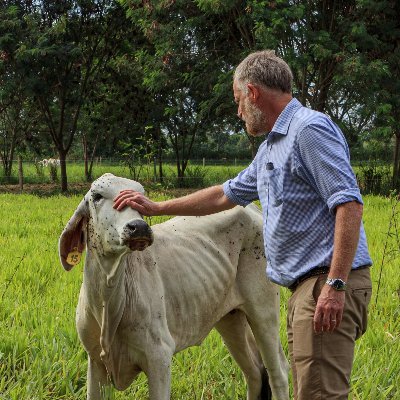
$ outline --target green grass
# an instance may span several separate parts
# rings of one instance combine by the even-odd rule
[[[86,356],[77,338],[75,327],[75,312],[82,276],[82,265],[77,266],[67,274],[58,262],[57,245],[59,234],[80,200],[82,196],[40,198],[32,195],[0,194],[0,400],[85,399],[86,369]],[[356,357],[352,379],[352,399],[400,399],[400,308],[399,304],[400,276],[398,269],[400,252],[398,248],[391,259],[387,258],[383,266],[379,293],[376,293],[391,211],[391,202],[383,197],[366,196],[364,220],[370,251],[375,263],[372,271],[374,292],[370,307],[369,329],[357,344]],[[240,371],[230,357],[217,334],[213,332],[200,347],[191,348],[175,356],[172,373],[172,399],[178,400],[223,399],[245,399],[246,386]],[[148,395],[146,377],[140,376],[126,392],[112,392],[109,399],[146,399]],[[281,336],[286,350],[285,321],[287,290],[282,288],[282,299]],[[151,219],[152,224],[162,221],[161,216]],[[391,238],[389,249],[394,249],[395,238]],[[156,193],[152,192],[152,198],[158,198]]]

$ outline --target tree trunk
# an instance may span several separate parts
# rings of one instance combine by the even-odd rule
[[[84,173],[86,181],[88,181],[88,147],[86,137],[85,135],[82,135],[83,157],[84,155]]]
[[[19,156],[18,159],[18,166],[19,184],[20,190],[22,193],[23,189],[24,180],[23,175],[23,165],[22,156]]]
[[[159,180],[162,185],[163,182],[163,172],[162,155],[162,150],[160,147],[158,153],[158,158]]]
[[[68,191],[68,182],[67,178],[66,161],[66,156],[67,152],[59,151],[60,164],[61,182],[61,191],[65,193],[66,192]]]
[[[157,137],[158,149],[157,153],[158,163],[159,175],[159,179],[160,183],[163,183],[163,174],[162,155],[162,135],[161,130],[159,126],[158,125],[156,131]]]
[[[8,182],[10,182],[12,173],[12,167],[13,161],[11,158],[7,157],[4,161],[3,166],[4,164],[4,170],[5,180]]]
[[[184,174],[181,167],[180,160],[178,159],[176,160],[177,170],[177,175],[178,187],[180,188],[184,187],[183,183],[184,179]]]
[[[3,157],[2,161],[3,161],[4,176],[6,181],[9,182],[11,179],[13,163],[14,155],[16,144],[16,132],[14,128],[11,138],[11,141],[9,149],[5,148],[3,153]]]
[[[93,167],[95,155],[95,149],[93,149],[92,156],[91,156],[88,168],[88,172],[86,178],[87,182],[91,182],[93,179],[93,175],[92,170],[93,172]]]
[[[393,167],[392,188],[395,189],[400,189],[400,131],[397,131],[395,135],[395,141],[394,156]]]
[[[249,138],[251,154],[252,154],[252,159],[254,159],[256,155],[257,151],[256,148],[255,139],[254,137],[247,134],[248,140]]]
[[[97,135],[95,141],[93,145],[93,149],[91,154],[89,157],[89,148],[88,141],[86,135],[82,135],[82,139],[84,158],[84,170],[85,178],[87,182],[91,182],[92,178],[92,173],[95,154],[96,149],[99,135]]]

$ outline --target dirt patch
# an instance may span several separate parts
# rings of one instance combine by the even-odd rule
[[[48,196],[60,194],[62,193],[59,184],[55,183],[56,184],[24,184],[22,192],[19,185],[15,185],[5,184],[0,185],[0,193],[25,194],[34,194],[40,196]],[[69,185],[69,191],[65,194],[83,194],[87,192],[90,187],[90,183],[73,183]]]

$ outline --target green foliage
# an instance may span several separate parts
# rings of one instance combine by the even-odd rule
[[[201,11],[202,11],[209,14],[220,14],[224,12],[230,11],[237,5],[237,1],[235,0],[197,0],[195,2]]]
[[[364,194],[389,194],[391,187],[391,168],[386,165],[380,165],[375,162],[370,162],[361,166],[357,170],[357,179],[359,183],[361,192]]]
[[[51,164],[47,167],[49,168],[49,173],[51,182],[54,183],[58,182],[58,170],[57,165]]]
[[[176,180],[175,187],[194,188],[200,188],[205,187],[207,175],[207,169],[198,165],[193,166],[189,166],[186,170],[185,178],[182,183],[177,176]]]
[[[139,137],[137,143],[128,143],[121,141],[117,144],[120,149],[120,155],[122,158],[122,163],[127,166],[130,172],[130,178],[138,181],[141,179],[146,179],[146,181],[150,181],[150,174],[149,172],[152,168],[153,162],[156,152],[153,140],[147,136]],[[143,169],[147,172],[145,177],[141,176]],[[146,131],[152,129],[152,127],[147,127]]]
[[[8,11],[7,5],[4,12],[13,16],[14,29],[2,35],[2,28],[0,23],[0,43],[4,42],[13,47],[4,52],[9,67],[14,73],[12,81],[14,85],[19,83],[23,89],[23,93],[35,102],[38,118],[37,130],[44,131],[49,135],[47,140],[51,139],[61,160],[61,182],[63,189],[67,189],[67,179],[64,160],[72,145],[76,135],[80,135],[79,128],[88,126],[87,121],[91,111],[101,117],[111,112],[110,107],[104,109],[105,100],[114,105],[115,100],[110,101],[111,93],[118,96],[120,92],[117,79],[107,81],[112,71],[106,69],[110,63],[130,51],[132,44],[137,37],[133,28],[127,21],[123,10],[115,0],[109,0],[99,3],[90,1],[81,2],[67,1],[53,2],[35,2],[25,9],[20,5]],[[111,128],[111,123],[102,127],[101,134],[92,134],[93,130],[86,130],[83,136],[86,152],[91,146],[94,150],[99,141],[99,136]],[[97,79],[105,77],[105,85]],[[121,114],[113,116],[123,120]],[[119,109],[126,108],[126,102],[121,108],[121,100]],[[118,62],[112,66],[117,69]]]
[[[37,176],[39,179],[39,180],[43,182],[44,180],[44,171],[45,167],[41,163],[37,162],[33,164],[36,171]]]
[[[184,176],[190,158],[208,142],[212,152],[215,144],[224,140],[228,147],[220,152],[232,151],[225,133],[243,134],[243,123],[235,116],[235,106],[232,100],[232,71],[245,55],[254,50],[272,48],[287,61],[293,70],[296,96],[303,103],[328,114],[341,126],[352,148],[362,148],[366,141],[396,136],[393,166],[393,183],[400,172],[400,133],[398,126],[400,105],[399,68],[399,2],[394,0],[287,1],[247,0],[206,0],[184,1],[153,0],[59,1],[26,2],[7,0],[0,5],[0,127],[4,175],[11,175],[10,168],[14,155],[28,153],[46,158],[58,151],[61,159],[71,154],[80,154],[88,165],[98,156],[111,156],[119,141],[133,143],[142,135],[146,126],[153,126],[152,136],[160,163],[164,154],[173,152],[180,178]],[[66,171],[61,167],[61,182],[66,181]],[[223,139],[216,139],[219,132]]]
[[[226,40],[232,32],[228,24],[221,23],[221,18],[231,18],[236,9],[237,2],[189,2],[179,1],[173,2],[151,1],[142,7],[135,1],[122,1],[132,22],[140,27],[151,46],[144,51],[139,49],[135,54],[144,71],[143,83],[147,89],[157,96],[157,102],[161,112],[157,117],[162,130],[167,136],[177,162],[178,177],[183,178],[196,142],[200,143],[211,130],[216,130],[233,120],[234,112],[231,91],[231,70],[242,50],[242,43],[230,39],[230,43],[240,51],[236,54],[226,46]]]

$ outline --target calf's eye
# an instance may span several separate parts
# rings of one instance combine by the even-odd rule
[[[96,203],[100,201],[103,197],[101,194],[97,193],[93,193],[92,198],[93,202]]]

